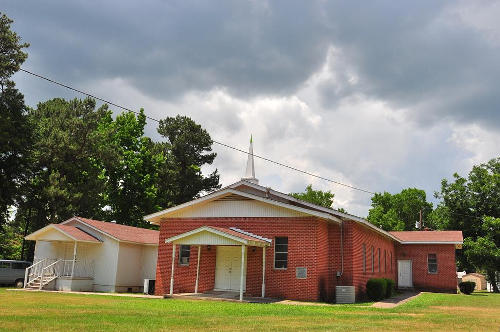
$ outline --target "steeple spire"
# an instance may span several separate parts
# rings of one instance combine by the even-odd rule
[[[258,184],[258,180],[255,177],[254,159],[253,154],[253,139],[251,134],[250,142],[249,151],[246,169],[245,176],[241,179],[243,180],[257,184]]]

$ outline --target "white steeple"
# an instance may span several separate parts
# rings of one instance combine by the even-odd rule
[[[243,180],[257,184],[258,184],[258,179],[255,178],[254,158],[253,155],[253,139],[251,135],[250,142],[249,151],[246,169],[245,176],[241,179]]]

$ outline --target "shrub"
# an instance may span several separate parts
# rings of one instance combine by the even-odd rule
[[[385,297],[388,298],[392,297],[394,295],[395,287],[395,281],[391,279],[387,278],[383,278],[386,280],[387,285],[386,289],[386,293]]]
[[[461,293],[469,295],[470,294],[474,291],[475,287],[475,282],[469,281],[459,282],[459,288]]]
[[[387,286],[387,282],[385,279],[379,278],[373,278],[368,280],[366,286],[367,296],[372,300],[377,301],[382,299],[386,296]]]

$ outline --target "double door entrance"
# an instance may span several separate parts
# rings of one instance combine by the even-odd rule
[[[241,246],[216,246],[216,259],[215,282],[215,290],[240,291],[241,267],[242,260],[241,257],[242,253],[241,250]],[[246,252],[245,250],[244,265],[244,275],[243,292],[246,288]]]

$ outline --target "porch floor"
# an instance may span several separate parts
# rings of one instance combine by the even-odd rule
[[[183,293],[175,294],[172,296],[165,296],[165,298],[179,298],[184,299],[207,300],[226,301],[235,302],[239,302],[239,292],[227,291],[217,291],[213,290],[202,293]],[[244,296],[242,302],[253,303],[273,303],[280,302],[280,299]]]

